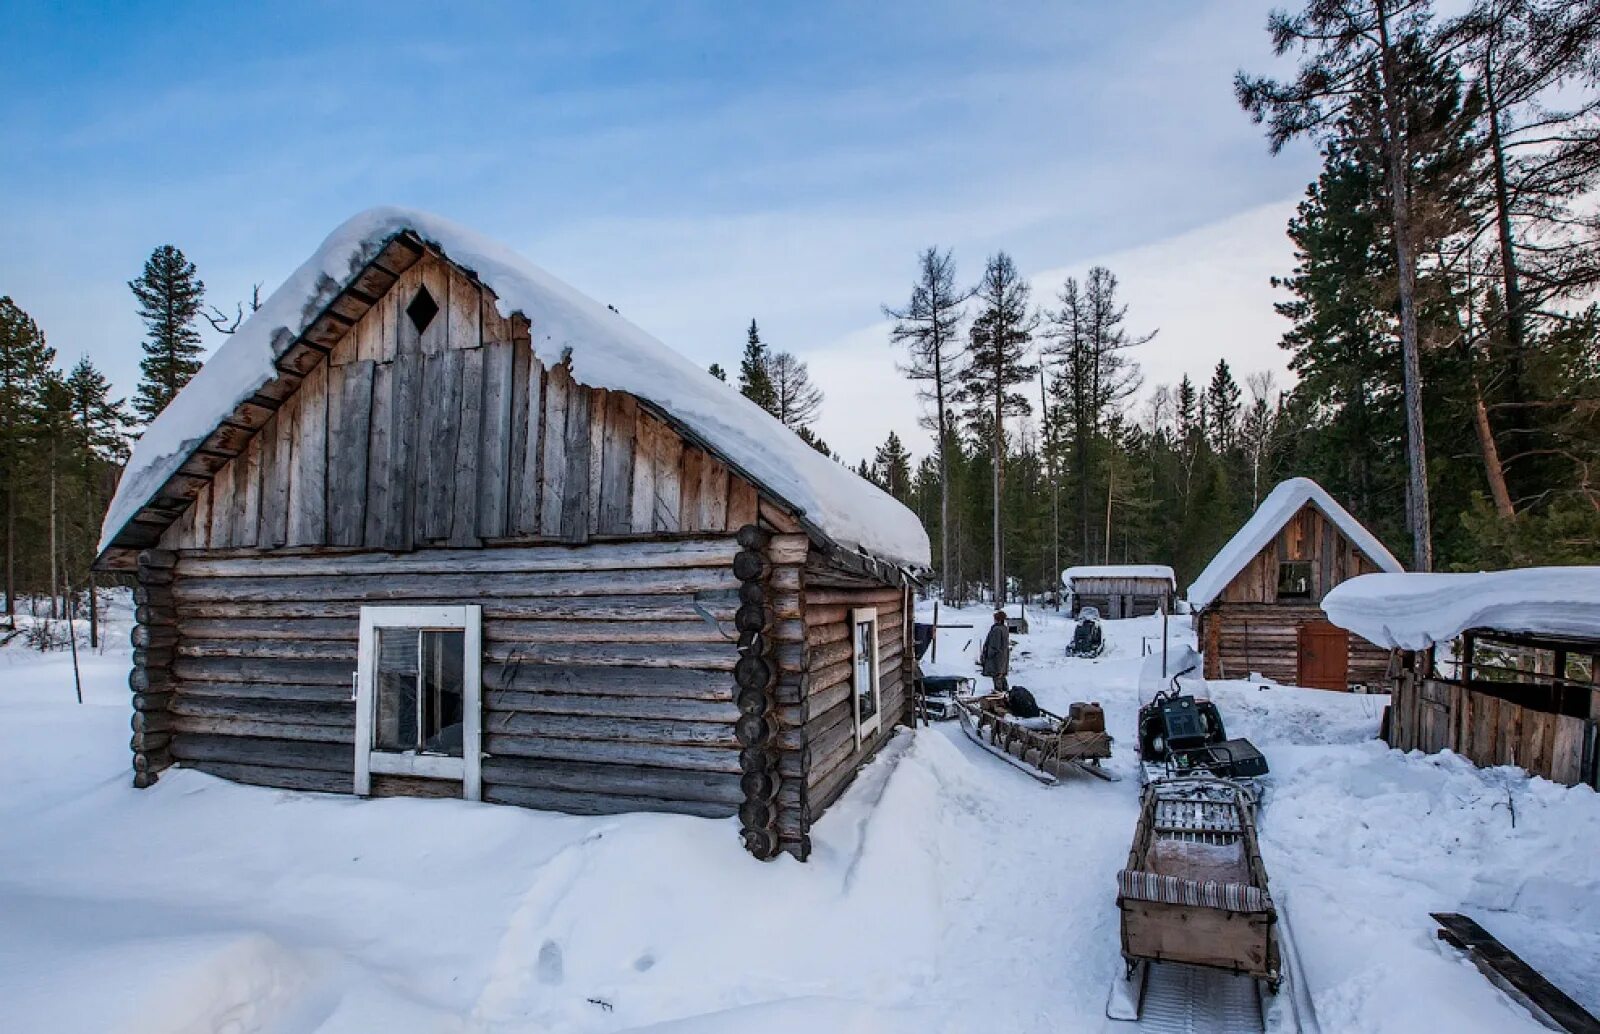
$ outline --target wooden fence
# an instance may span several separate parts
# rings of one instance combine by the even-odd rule
[[[1395,683],[1388,723],[1388,744],[1398,749],[1435,753],[1448,748],[1481,766],[1514,765],[1563,785],[1596,784],[1596,721],[1539,711],[1464,685],[1403,672]]]

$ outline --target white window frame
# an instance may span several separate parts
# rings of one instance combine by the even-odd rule
[[[876,608],[855,608],[850,611],[851,673],[852,705],[855,728],[855,740],[857,748],[869,737],[881,729],[882,715],[879,622]],[[870,659],[873,698],[875,705],[873,716],[863,723],[860,711],[861,689],[857,681],[861,660],[857,627],[860,623],[869,621],[872,629],[872,648]]]
[[[462,780],[464,799],[481,800],[482,689],[481,684],[481,607],[477,605],[456,606],[362,606],[360,613],[358,667],[355,678],[356,718],[355,731],[354,794],[370,795],[372,774],[379,774]],[[381,751],[373,749],[377,632],[383,628],[464,631],[463,679],[463,730],[462,757],[440,755]]]

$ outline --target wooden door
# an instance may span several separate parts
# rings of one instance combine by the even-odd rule
[[[1348,632],[1324,621],[1301,625],[1298,630],[1298,684],[1304,687],[1338,690],[1348,690]]]

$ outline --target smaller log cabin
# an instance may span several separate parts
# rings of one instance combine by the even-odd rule
[[[1257,674],[1281,683],[1332,690],[1382,686],[1388,674],[1389,651],[1326,621],[1319,604],[1336,585],[1364,573],[1401,571],[1401,565],[1384,546],[1317,483],[1304,477],[1281,482],[1192,584],[1188,595],[1198,640],[1205,659],[1204,676],[1213,679],[1245,679]]]
[[[1600,785],[1600,567],[1520,569],[1473,574],[1385,575],[1356,579],[1324,601],[1324,609],[1335,624],[1402,651],[1389,682],[1391,701],[1384,718],[1382,736],[1395,749],[1433,753],[1449,750],[1481,766],[1513,765],[1563,785]]]
[[[1069,596],[1070,616],[1077,617],[1085,606],[1095,607],[1103,618],[1119,619],[1171,612],[1176,588],[1176,579],[1172,568],[1161,565],[1083,565],[1066,569],[1062,574],[1062,587]]]
[[[504,249],[437,217],[389,209],[363,213],[339,229],[208,362],[140,439],[106,519],[98,567],[135,576],[132,748],[135,785],[148,787],[171,764],[265,786],[364,795],[446,796],[586,814],[650,810],[739,817],[745,846],[760,858],[808,855],[810,827],[911,712],[911,589],[927,562],[927,538],[911,511],[801,440],[735,391],[622,319]]]

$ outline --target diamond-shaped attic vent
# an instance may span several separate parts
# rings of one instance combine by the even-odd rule
[[[423,332],[431,323],[439,311],[440,307],[425,286],[420,288],[417,294],[404,311],[419,334]]]

